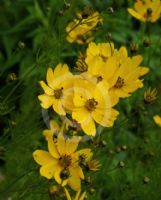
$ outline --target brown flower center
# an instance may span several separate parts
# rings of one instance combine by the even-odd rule
[[[122,88],[124,85],[125,84],[124,79],[119,76],[115,85],[113,86],[116,88]]]
[[[92,99],[88,99],[85,104],[85,108],[89,111],[91,111],[95,110],[98,103],[94,98],[90,98]]]
[[[54,96],[56,99],[60,99],[61,98],[63,94],[62,90],[64,89],[62,88],[54,90]]]
[[[102,76],[98,76],[97,79],[97,83],[101,82],[103,80]]]
[[[151,8],[147,8],[147,10],[145,14],[144,13],[144,17],[148,19],[149,18],[152,16],[153,10]]]
[[[72,159],[70,155],[65,155],[67,154],[63,155],[61,158],[60,156],[59,163],[63,168],[68,168],[72,163]]]
[[[70,175],[69,170],[65,169],[62,171],[61,170],[60,177],[63,181],[64,180],[68,178],[69,178]]]

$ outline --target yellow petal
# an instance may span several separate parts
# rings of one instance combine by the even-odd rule
[[[144,17],[132,9],[130,8],[128,8],[128,12],[134,17],[139,20],[145,22],[146,21]]]
[[[70,195],[67,189],[65,188],[64,188],[67,199],[68,200],[72,200]]]
[[[144,1],[146,2],[145,3],[144,5],[143,2],[139,0],[140,1],[137,1],[134,5],[135,10],[142,15],[144,15],[145,12],[146,14],[147,7],[150,6],[147,1],[149,0]]]
[[[119,112],[117,110],[113,109],[111,109],[110,115],[107,125],[107,127],[112,127],[114,123],[114,122],[119,114]]]
[[[123,58],[124,58],[128,57],[128,53],[126,48],[127,47],[123,46],[121,48],[120,46],[119,52]]]
[[[108,121],[110,117],[110,113],[111,109],[102,110],[104,109],[100,110],[96,109],[96,110],[92,112],[92,116],[95,121],[99,124],[106,127],[108,126]]]
[[[47,82],[50,87],[54,89],[54,76],[53,69],[52,68],[48,68],[47,73]]]
[[[38,98],[41,102],[41,106],[45,109],[47,109],[52,106],[54,99],[54,97],[46,95],[47,94],[42,94],[44,95],[39,95]]]
[[[79,190],[76,194],[76,195],[74,199],[75,200],[80,200],[79,196],[80,197],[81,190]]]
[[[142,76],[148,73],[149,72],[149,68],[145,67],[140,67],[140,76]]]
[[[118,71],[119,65],[117,63],[116,58],[114,57],[110,57],[105,64],[104,73],[103,75],[106,81],[109,81],[112,76],[113,78],[114,72],[115,74],[117,69]]]
[[[75,191],[79,191],[81,188],[81,181],[78,175],[77,176],[77,172],[73,169],[75,168],[69,168],[70,174],[70,178],[69,176],[68,182],[69,186]]]
[[[86,196],[86,192],[82,192],[84,193],[82,194],[79,200],[84,200],[87,195]]]
[[[46,139],[51,138],[53,138],[53,132],[50,130],[47,129],[43,131],[43,135],[44,135]]]
[[[159,115],[155,115],[153,118],[153,119],[157,125],[161,127],[161,117]]]
[[[73,100],[74,106],[79,107],[83,107],[85,104],[85,100],[81,94],[77,93],[75,93],[74,96]]]
[[[125,85],[123,89],[124,89],[124,91],[128,92],[126,93],[131,93],[137,90],[137,89],[142,87],[143,86],[142,81],[138,80],[135,81],[130,83],[130,82],[126,85]]]
[[[84,179],[84,174],[81,167],[80,166],[76,166],[75,169],[77,172],[78,176],[82,179]]]
[[[55,79],[61,75],[61,72],[62,64],[59,64],[55,67],[54,72],[54,77]]]
[[[66,154],[66,143],[65,138],[61,135],[63,134],[59,134],[57,140],[57,148],[60,155],[62,155]]]
[[[66,115],[66,113],[64,107],[63,107],[61,99],[60,100],[58,99],[53,98],[53,107],[54,111],[60,115],[64,115],[62,116]]]
[[[58,152],[56,144],[54,143],[53,138],[49,137],[48,138],[48,149],[51,155],[55,158],[59,158],[60,156]]]
[[[46,165],[44,165],[40,168],[40,172],[41,176],[43,176],[47,178],[48,179],[54,178],[53,177],[56,170],[57,170],[55,162],[53,162]]]
[[[54,177],[57,182],[57,183],[62,184],[63,180],[60,178],[60,174],[63,169],[59,164],[59,162],[56,166],[56,170],[54,172]]]
[[[60,129],[59,126],[55,120],[50,120],[50,128],[52,131],[56,131]]]
[[[66,140],[66,148],[67,154],[71,154],[75,152],[78,146],[79,142],[81,138],[82,137],[78,137],[76,136],[74,137],[73,137],[69,139]]]
[[[140,55],[136,55],[138,56],[133,56],[132,58],[132,62],[133,62],[135,66],[139,66],[143,60],[143,57]]]
[[[54,161],[54,159],[47,151],[41,150],[36,150],[35,152],[34,150],[33,156],[34,160],[39,164],[41,165],[45,165]]]
[[[47,95],[51,95],[51,97],[54,93],[53,89],[52,89],[46,85],[44,81],[40,81],[39,83],[43,89],[44,91]]]
[[[85,123],[87,119],[89,114],[87,110],[83,108],[80,109],[76,111],[72,112],[72,118],[74,119],[81,124]]]
[[[88,135],[95,136],[96,132],[96,128],[95,123],[91,116],[89,116],[85,119],[87,120],[82,123],[81,122],[81,126],[84,132]]]

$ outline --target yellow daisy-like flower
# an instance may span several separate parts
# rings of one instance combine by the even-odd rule
[[[108,79],[110,86],[110,91],[114,92],[118,97],[127,97],[129,96],[135,91],[139,88],[143,87],[143,85],[142,80],[138,79],[143,75],[146,74],[149,70],[148,68],[139,66],[142,61],[142,56],[138,56],[140,55],[129,58],[128,56],[120,66],[116,66],[114,71],[114,69],[113,68],[113,73],[112,75],[112,70],[110,75],[112,79]]]
[[[67,199],[68,200],[84,200],[86,197],[86,192],[83,192],[81,195],[81,190],[79,190],[76,194],[74,198],[71,197],[67,189],[65,188],[64,188]]]
[[[153,119],[156,124],[161,127],[161,117],[159,115],[155,115],[154,117],[153,115]]]
[[[143,22],[150,22],[154,23],[155,22],[160,18],[161,12],[161,1],[159,0],[137,0],[134,5],[134,9],[130,8],[128,8],[128,12],[134,17],[139,20]]]
[[[70,139],[65,139],[63,135],[59,133],[59,135],[56,141],[55,140],[54,142],[52,137],[47,137],[48,145],[48,151],[40,150],[36,150],[33,154],[34,160],[41,166],[40,170],[40,174],[48,179],[50,179],[54,178],[57,182],[63,186],[67,184],[74,190],[76,191],[80,190],[81,186],[81,179],[84,179],[84,175],[82,170],[80,166],[79,165],[79,158],[82,154],[89,158],[93,155],[90,149],[84,149],[76,151],[77,148],[80,140],[80,137],[73,137]]]
[[[41,106],[46,109],[47,109],[52,106],[55,112],[59,114],[60,115],[65,115],[68,110],[71,106],[70,104],[68,107],[68,103],[69,105],[71,101],[72,102],[70,98],[71,98],[72,78],[73,75],[69,72],[68,66],[66,64],[62,65],[63,64],[58,64],[54,70],[54,72],[52,68],[49,68],[47,71],[47,75],[46,80],[47,78],[47,85],[44,81],[40,81],[40,84],[43,89],[45,93],[46,94],[39,95],[38,97],[41,102]]]
[[[83,74],[86,77],[90,76],[95,77],[97,83],[101,82],[102,81],[106,81],[109,85],[109,93],[111,97],[112,95],[113,102],[115,99],[115,105],[118,101],[118,97],[126,97],[130,96],[132,92],[143,86],[142,81],[143,80],[139,80],[139,77],[145,74],[149,71],[149,69],[145,67],[141,67],[140,64],[142,61],[142,56],[138,55],[139,56],[134,56],[131,58],[127,56],[127,52],[125,47],[123,47],[118,50],[120,51],[114,50],[114,54],[113,56],[109,56],[106,60],[103,60],[97,53],[97,56],[93,57],[93,59],[88,60],[88,68],[87,72]]]
[[[107,83],[103,81],[97,84],[96,84],[92,81],[86,80],[80,77],[79,78],[75,79],[74,90],[74,95],[73,100],[74,108],[72,114],[72,118],[76,120],[79,124],[80,123],[83,130],[87,135],[92,135],[93,137],[96,133],[96,129],[95,122],[105,127],[109,127],[112,126],[118,114],[117,110],[112,109],[113,104],[113,100],[109,95],[107,88],[108,88],[108,84]]]
[[[67,33],[67,38],[66,36],[67,41],[71,43],[75,42],[79,44],[83,44],[87,43],[92,40],[91,34],[91,30],[95,27],[97,26],[98,22],[102,21],[102,19],[99,14],[98,12],[94,12],[93,14],[84,16],[85,15],[78,14],[80,18],[81,19],[75,19],[67,25],[66,29]]]

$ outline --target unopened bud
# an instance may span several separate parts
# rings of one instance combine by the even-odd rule
[[[145,47],[149,47],[151,44],[151,43],[150,39],[144,39],[143,44]]]
[[[131,53],[136,53],[138,50],[138,45],[137,44],[133,42],[133,43],[130,44],[130,49]]]
[[[114,13],[114,9],[112,7],[108,7],[107,10],[108,15],[109,14],[113,14]]]
[[[125,145],[124,145],[120,148],[125,151],[126,149],[127,151],[127,146]]]
[[[149,177],[145,176],[143,180],[143,181],[145,184],[149,183],[150,179]]]
[[[18,47],[21,49],[25,48],[25,43],[21,41],[18,42]]]
[[[67,2],[64,0],[64,9],[66,10],[70,8],[71,4]]]
[[[122,168],[125,167],[125,163],[122,161],[121,160],[118,164],[118,167]]]

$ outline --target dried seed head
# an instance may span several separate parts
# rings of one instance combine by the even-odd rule
[[[149,89],[144,92],[144,102],[148,104],[150,104],[154,102],[157,98],[157,94],[158,92],[155,87],[154,89],[149,88]]]

